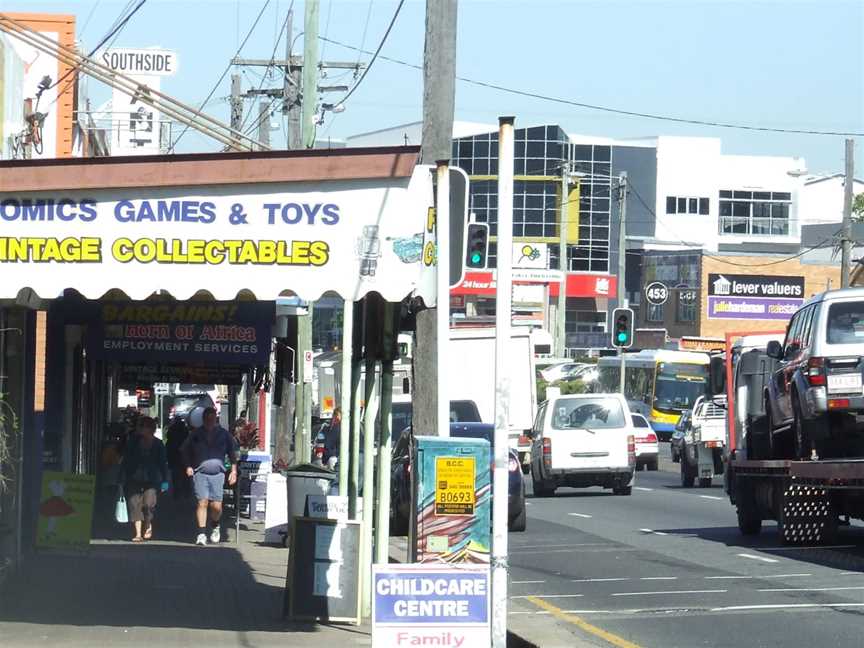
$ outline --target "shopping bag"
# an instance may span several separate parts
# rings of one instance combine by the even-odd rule
[[[128,510],[124,494],[122,488],[118,489],[118,494],[115,506],[115,522],[123,524],[128,523]]]

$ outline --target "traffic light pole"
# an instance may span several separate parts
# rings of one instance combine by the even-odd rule
[[[626,296],[625,274],[626,270],[626,218],[627,196],[627,172],[621,172],[619,179],[619,217],[618,256],[617,299],[619,309],[628,307]],[[620,349],[619,388],[620,393],[625,394],[625,369],[624,348]]]

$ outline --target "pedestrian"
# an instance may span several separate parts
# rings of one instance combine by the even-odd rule
[[[324,435],[324,454],[322,458],[325,465],[329,463],[332,457],[338,460],[340,440],[342,416],[341,408],[338,407],[334,409],[330,423],[325,430]]]
[[[154,419],[149,417],[139,417],[136,426],[136,433],[130,437],[124,452],[121,468],[121,478],[127,503],[129,520],[133,527],[133,543],[151,539],[153,534],[153,522],[157,501],[157,491],[166,492],[169,487],[168,476],[169,472],[165,447],[161,441],[155,437],[156,423]]]
[[[184,459],[186,463],[186,475],[192,478],[194,493],[198,504],[196,512],[197,530],[196,544],[204,546],[208,543],[208,527],[210,543],[219,543],[221,539],[221,530],[220,526],[226,466],[226,457],[230,463],[230,471],[228,475],[228,484],[233,487],[237,481],[237,470],[238,454],[236,442],[229,432],[219,425],[215,408],[207,407],[203,413],[203,425],[190,433],[182,449]]]
[[[191,483],[186,474],[186,464],[181,453],[181,449],[189,435],[189,428],[182,417],[177,416],[172,419],[168,429],[168,438],[166,444],[167,459],[171,471],[174,500],[184,499],[191,493]]]

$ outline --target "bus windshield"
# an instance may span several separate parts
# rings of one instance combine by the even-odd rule
[[[657,367],[653,408],[660,411],[679,412],[691,409],[698,397],[706,394],[707,387],[708,367],[703,365],[676,363],[658,363]]]

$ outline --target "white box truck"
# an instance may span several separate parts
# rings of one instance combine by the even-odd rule
[[[483,422],[495,423],[495,341],[496,329],[492,327],[456,327],[451,329],[447,372],[449,396],[451,400],[471,400],[476,404]],[[528,329],[514,328],[508,346],[508,373],[510,380],[509,418],[508,422],[510,445],[517,450],[524,469],[530,465],[531,441],[524,433],[532,427],[537,408],[536,379],[531,335]]]

